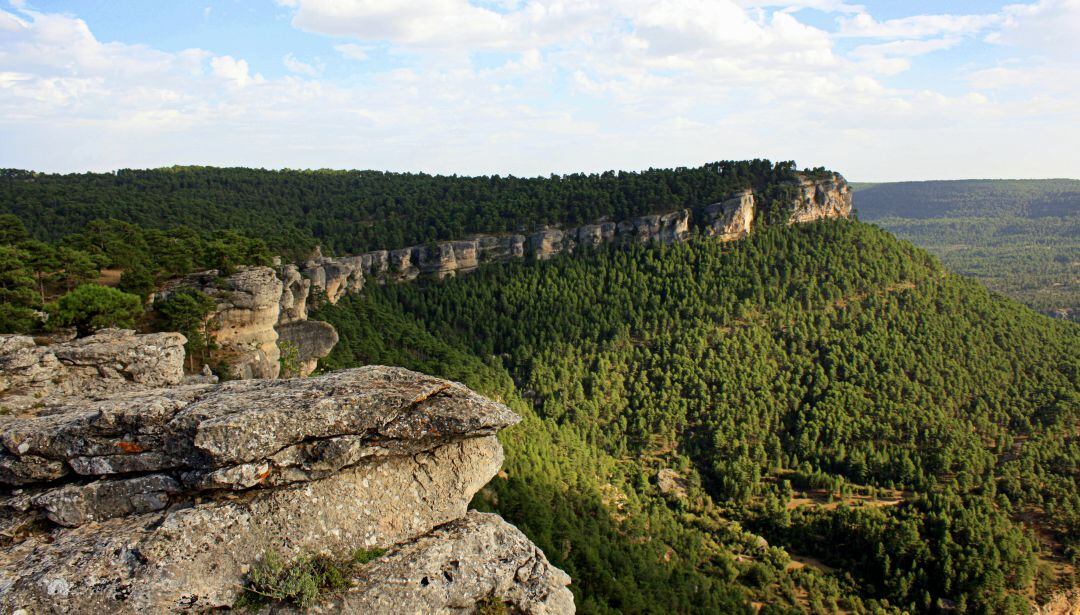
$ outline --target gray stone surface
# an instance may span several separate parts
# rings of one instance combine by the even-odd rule
[[[286,343],[296,350],[298,365],[295,373],[281,374],[281,377],[306,376],[312,373],[317,366],[318,360],[327,356],[338,342],[339,337],[333,326],[327,322],[311,320],[300,320],[277,326],[279,348],[285,349]]]
[[[233,605],[253,564],[272,550],[289,560],[319,552],[345,560],[358,548],[395,547],[386,558],[386,576],[366,574],[346,599],[357,604],[393,604],[399,595],[398,576],[446,568],[454,572],[402,607],[445,612],[470,599],[496,595],[531,613],[572,612],[567,576],[549,565],[540,552],[517,530],[491,515],[466,515],[470,499],[500,468],[504,456],[495,432],[519,421],[508,409],[457,384],[397,368],[366,367],[308,379],[232,381],[122,394],[107,399],[74,401],[37,415],[0,418],[0,529],[7,546],[0,554],[0,612],[104,613],[203,612]],[[26,347],[17,339],[8,346]]]
[[[716,237],[722,241],[730,241],[740,239],[748,235],[751,230],[755,215],[755,201],[753,191],[747,189],[721,202],[708,205],[704,210],[707,235]]]
[[[156,513],[128,515],[30,537],[0,553],[0,603],[37,612],[74,613],[130,613],[200,611],[229,606],[239,597],[244,577],[257,558],[272,550],[288,558],[322,551],[344,559],[355,549],[387,546],[411,540],[434,527],[462,517],[473,494],[495,474],[502,462],[502,448],[493,436],[466,439],[413,455],[378,458],[321,480],[272,489],[260,489]]]
[[[533,615],[563,615],[575,612],[573,597],[567,586],[571,579],[549,563],[543,553],[518,530],[495,515],[470,511],[466,516],[396,548],[365,567],[357,577],[353,588],[309,611],[315,613],[368,614],[375,613],[455,615],[472,612],[480,601],[494,599],[507,605],[511,612]],[[271,612],[292,613],[296,610],[279,606]]]
[[[270,463],[270,473],[264,479],[279,483],[278,470],[293,472],[314,460],[341,467],[349,464],[342,459],[378,455],[382,449],[401,455],[419,452],[458,438],[491,435],[519,419],[504,406],[480,396],[461,385],[398,368],[370,366],[307,379],[234,381],[216,385],[196,385],[124,395],[102,400],[73,402],[40,416],[0,417],[0,439],[10,466],[27,457],[40,466],[40,459],[67,463],[77,474],[103,476],[136,472],[184,472],[187,482],[201,482],[193,473],[209,473],[246,464]],[[336,447],[329,444],[344,436],[351,436],[354,447]],[[206,484],[221,484],[229,474],[221,471]]]
[[[0,405],[9,410],[22,410],[54,403],[66,397],[97,396],[119,392],[175,385],[182,382],[185,338],[176,332],[139,335],[130,330],[104,329],[90,336],[52,345],[37,345],[32,337],[15,335],[0,335]]]

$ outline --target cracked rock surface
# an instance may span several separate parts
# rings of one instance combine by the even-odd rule
[[[20,335],[0,335],[0,406],[8,410],[22,411],[45,405],[64,397],[106,395],[129,391],[176,385],[183,381],[184,336],[178,333],[136,334],[134,330],[105,329],[87,337],[40,345],[32,337]]]
[[[183,386],[59,404],[34,413],[0,418],[0,612],[198,612],[231,606],[240,595],[248,571],[271,550],[289,559],[319,552],[346,559],[354,550],[395,546],[393,554],[433,548],[432,535],[454,543],[447,529],[465,521],[469,500],[498,470],[504,457],[495,432],[520,420],[504,406],[474,393],[461,385],[398,368],[371,366],[308,379],[243,381]],[[538,582],[494,572],[483,558],[489,553],[478,547],[454,560],[465,566],[461,581],[476,587],[498,586],[526,612],[571,612],[543,610]],[[520,561],[539,565],[536,578],[552,578],[567,600],[566,579],[515,529],[499,520],[498,531],[484,530],[505,564],[512,548]],[[394,585],[387,579],[385,589],[391,596]],[[380,580],[369,577],[370,592]]]
[[[574,612],[573,596],[567,587],[571,579],[549,563],[543,553],[516,528],[495,515],[472,511],[462,518],[439,527],[427,534],[394,549],[367,567],[357,576],[351,589],[314,608],[311,612],[353,614],[383,613],[410,614],[459,614],[472,612],[479,602],[493,600],[507,604],[513,612],[555,615]],[[292,613],[297,611],[287,607],[271,609],[274,613]]]

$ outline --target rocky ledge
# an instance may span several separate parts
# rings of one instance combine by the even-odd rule
[[[106,329],[84,338],[74,339],[74,334],[59,339],[41,340],[21,335],[0,335],[0,407],[9,412],[55,403],[60,398],[77,395],[81,397],[176,385],[182,381],[186,338],[178,333],[163,333],[140,335],[131,330]]]
[[[566,613],[574,610],[567,579],[521,533],[495,516],[466,513],[470,498],[499,470],[503,454],[495,432],[520,420],[508,409],[457,384],[397,368],[365,367],[308,379],[239,381],[136,392],[0,417],[0,540],[7,544],[0,560],[1,612],[115,613],[201,611],[231,607],[241,596],[249,572],[271,552],[289,561],[314,554],[346,559],[358,549],[387,548],[388,553],[360,570],[345,591],[324,599],[323,612],[381,612],[392,603],[396,612],[462,612],[488,599],[502,601],[525,613]]]

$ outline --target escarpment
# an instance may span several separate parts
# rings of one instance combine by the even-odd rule
[[[482,235],[467,239],[391,250],[381,250],[350,257],[325,257],[319,254],[298,269],[301,278],[310,280],[310,287],[324,289],[328,301],[334,303],[344,294],[362,289],[367,279],[378,283],[410,281],[424,275],[441,278],[469,272],[484,264],[532,258],[544,260],[563,253],[573,253],[581,248],[612,244],[660,242],[668,244],[686,240],[696,226],[707,235],[726,241],[742,238],[751,232],[758,209],[754,190],[747,188],[722,201],[697,208],[644,216],[621,221],[605,221],[567,229],[553,227],[520,234]],[[840,174],[832,174],[821,180],[800,175],[796,181],[782,187],[789,200],[791,212],[788,223],[802,223],[824,218],[849,217],[852,208],[851,189]],[[285,275],[294,278],[291,268]]]
[[[252,568],[272,553],[288,562],[317,552],[345,561],[358,549],[385,548],[389,552],[363,569],[342,593],[325,597],[324,612],[365,612],[394,605],[413,612],[458,612],[493,596],[526,613],[572,613],[568,576],[556,569],[521,533],[494,515],[467,514],[468,501],[501,467],[502,449],[494,434],[520,420],[506,408],[457,384],[397,368],[365,367],[308,379],[235,381],[128,393],[102,399],[74,401],[42,413],[0,417],[0,520],[7,545],[0,557],[0,600],[6,612],[199,612],[232,606],[240,598]]]
[[[669,244],[687,240],[695,230],[721,241],[734,241],[749,235],[760,218],[756,192],[748,187],[717,203],[618,221],[604,221],[571,228],[550,227],[520,234],[482,235],[464,239],[340,257],[324,257],[319,250],[304,263],[270,267],[252,267],[223,278],[214,270],[186,277],[179,285],[201,289],[219,302],[210,322],[218,347],[212,352],[215,362],[227,364],[234,378],[275,378],[281,374],[305,376],[313,372],[319,359],[328,355],[338,338],[330,326],[307,320],[315,299],[335,304],[343,295],[360,292],[367,283],[401,283],[427,276],[439,279],[467,273],[483,265],[529,259],[543,260],[608,244],[620,245],[655,242]],[[803,175],[780,188],[790,210],[789,224],[849,216],[852,208],[851,189],[839,174],[814,179]]]

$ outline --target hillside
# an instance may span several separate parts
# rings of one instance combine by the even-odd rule
[[[1057,179],[1053,180],[978,180],[853,184],[855,205],[862,220],[875,223],[904,239],[908,239],[939,257],[950,270],[979,279],[992,290],[1011,296],[1042,312],[1080,320],[1080,180]]]
[[[188,227],[200,234],[229,230],[264,240],[272,250],[296,260],[306,258],[317,243],[333,254],[356,254],[370,250],[398,248],[431,241],[459,239],[473,232],[515,232],[556,224],[571,226],[607,219],[616,220],[716,202],[743,188],[780,190],[780,182],[795,178],[794,162],[721,161],[700,167],[523,178],[511,176],[450,176],[372,171],[276,171],[242,168],[187,167],[60,175],[10,169],[0,171],[0,212],[18,215],[34,238],[50,242],[84,231],[96,220],[119,220],[146,229],[165,230]]]
[[[1029,599],[1045,600],[1059,588],[1074,584],[1080,521],[1077,432],[1080,421],[1080,331],[1073,325],[1044,318],[940,267],[929,255],[863,223],[838,221],[767,229],[730,245],[704,239],[671,246],[612,248],[587,256],[482,268],[471,276],[440,282],[370,287],[317,314],[335,325],[342,340],[322,365],[326,370],[367,363],[396,364],[455,379],[506,402],[526,420],[506,434],[506,471],[478,496],[478,504],[499,512],[521,527],[571,578],[581,612],[739,612],[764,603],[774,612],[828,609],[984,612],[1025,612]]]

